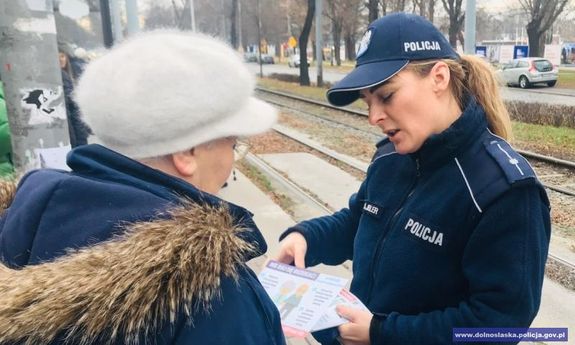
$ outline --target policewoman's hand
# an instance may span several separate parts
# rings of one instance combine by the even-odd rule
[[[337,327],[341,338],[339,340],[342,345],[370,345],[370,340],[369,331],[371,320],[373,316],[370,312],[354,308],[351,308],[343,306],[337,306],[336,309],[339,315],[350,322]]]
[[[275,260],[282,263],[289,264],[294,263],[296,267],[301,268],[305,268],[305,256],[307,249],[307,243],[303,235],[297,232],[293,232],[286,236],[280,243],[280,250]]]

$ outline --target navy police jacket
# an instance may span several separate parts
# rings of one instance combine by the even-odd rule
[[[24,342],[42,344],[80,343],[101,344],[285,344],[277,309],[245,261],[266,252],[266,243],[247,210],[200,191],[184,181],[148,167],[98,145],[86,145],[73,150],[67,158],[72,172],[45,169],[31,172],[22,179],[13,200],[0,219],[0,332],[0,344],[10,344]]]
[[[302,222],[284,232],[281,238],[294,231],[302,233],[307,241],[306,267],[321,263],[336,265],[353,258],[353,277],[351,289],[376,316],[370,327],[371,344],[446,344],[452,342],[452,329],[462,327],[528,327],[538,311],[550,236],[549,203],[545,192],[527,161],[512,149],[509,144],[489,131],[483,109],[471,98],[461,117],[442,133],[430,137],[417,152],[407,155],[395,154],[393,144],[386,139],[379,143],[365,180],[357,193],[350,198],[349,207],[332,215]]]

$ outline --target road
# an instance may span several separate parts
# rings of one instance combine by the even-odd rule
[[[535,86],[531,89],[525,90],[517,88],[502,87],[501,90],[502,95],[505,100],[511,100],[522,101],[530,103],[536,103],[534,102],[575,106],[575,90],[571,89],[566,89]],[[277,64],[273,65],[262,65],[264,76],[267,76],[273,73],[299,74],[299,69]],[[324,69],[323,74],[324,81],[334,83],[342,79],[345,74]],[[260,73],[259,65],[254,63],[248,63],[249,69],[254,73]],[[316,68],[312,66],[310,70],[310,79],[313,83],[317,79],[316,74]]]

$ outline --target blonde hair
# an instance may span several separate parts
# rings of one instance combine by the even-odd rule
[[[450,86],[452,93],[462,110],[465,106],[464,101],[466,94],[470,94],[474,96],[485,112],[489,129],[495,134],[507,140],[512,138],[511,119],[499,92],[499,84],[491,66],[479,57],[468,55],[462,55],[459,61],[448,59],[420,62],[413,62],[408,65],[407,69],[413,71],[419,75],[424,76],[428,75],[435,64],[439,61],[446,63],[450,71]]]

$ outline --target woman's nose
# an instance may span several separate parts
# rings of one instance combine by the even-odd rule
[[[374,126],[378,125],[379,122],[385,119],[385,112],[383,107],[379,106],[371,106],[368,113],[368,120],[369,124]]]

